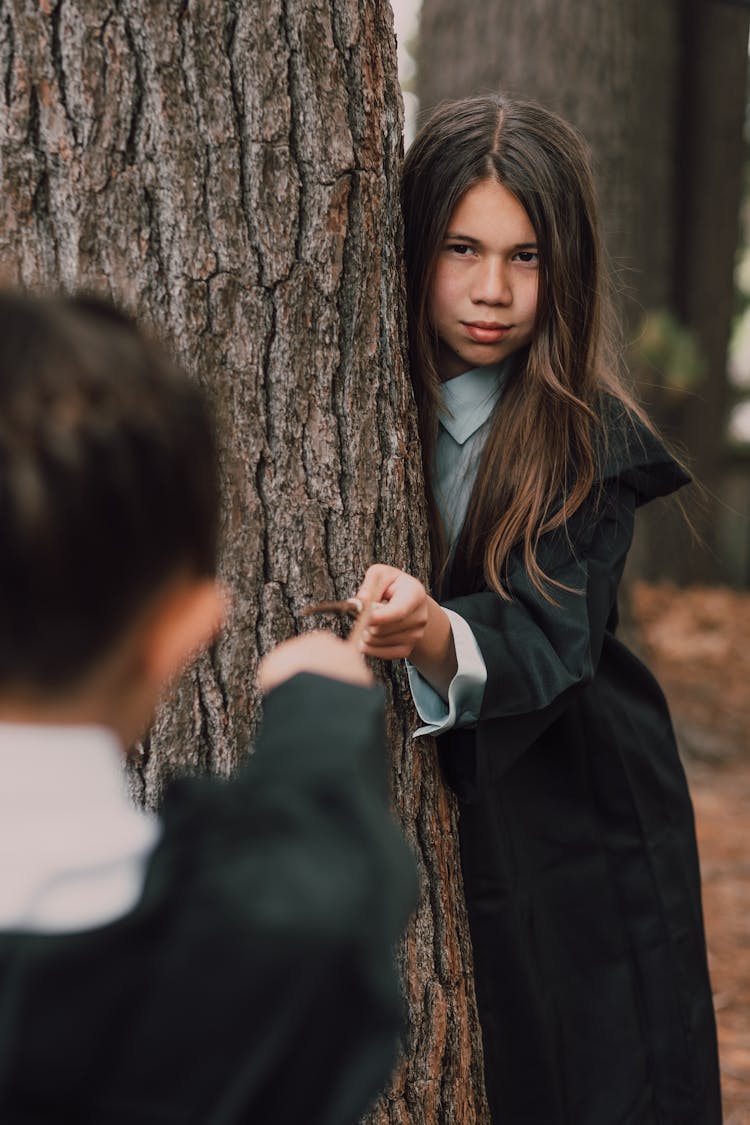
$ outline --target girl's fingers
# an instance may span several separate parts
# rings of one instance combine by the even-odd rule
[[[363,636],[367,633],[375,607],[373,603],[369,603],[362,597],[363,607],[355,621],[354,625],[349,634],[346,642],[359,650],[363,640]]]
[[[415,630],[401,631],[384,637],[368,634],[367,630],[363,636],[362,643],[368,650],[377,651],[386,648],[400,646],[407,644],[413,647],[421,637],[422,630]]]
[[[426,621],[427,613],[427,598],[425,588],[419,581],[404,574],[403,581],[396,580],[384,592],[385,601],[378,606],[373,617],[373,625],[384,625],[421,618]]]
[[[396,638],[407,637],[413,637],[418,638],[424,631],[425,623],[421,616],[411,616],[404,620],[400,620],[388,626],[374,624],[375,614],[365,631],[365,640],[369,643],[385,644],[390,643],[396,643]]]
[[[394,632],[386,636],[373,635],[370,630],[365,630],[360,645],[360,652],[367,656],[382,660],[393,660],[407,658],[411,655],[424,632],[423,628],[419,627],[403,631]]]
[[[371,649],[367,645],[361,650],[364,656],[368,656],[374,659],[385,660],[393,660],[408,659],[412,652],[414,647],[411,643],[402,645],[379,649]]]
[[[382,600],[385,593],[396,577],[403,573],[396,568],[382,564],[373,564],[367,571],[356,596],[367,602],[378,602]]]
[[[357,634],[360,651],[376,658],[393,660],[409,656],[423,635],[428,618],[427,592],[419,580],[395,568],[381,564],[376,564],[368,569],[357,596],[370,605],[371,611],[366,624],[359,620]]]
[[[381,627],[390,626],[406,621],[415,612],[415,607],[407,602],[394,598],[387,602],[379,604],[373,615],[372,622],[373,626]]]

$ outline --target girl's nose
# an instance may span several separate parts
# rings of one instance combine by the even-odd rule
[[[488,258],[483,261],[475,274],[472,295],[473,302],[494,305],[509,305],[512,300],[512,294],[505,265],[500,259]]]

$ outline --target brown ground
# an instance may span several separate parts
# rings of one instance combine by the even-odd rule
[[[725,1125],[750,1125],[750,596],[719,588],[694,588],[680,591],[668,585],[652,586],[637,584],[632,591],[633,615],[640,627],[643,651],[669,699],[693,794],[702,867],[705,920],[719,1036]]]

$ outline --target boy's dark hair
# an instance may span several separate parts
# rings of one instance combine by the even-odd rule
[[[124,633],[128,625],[165,583],[182,572],[200,578],[215,572],[218,529],[218,477],[213,429],[203,394],[128,317],[103,300],[89,296],[40,298],[0,292],[0,691],[16,685],[54,694],[81,681]]]

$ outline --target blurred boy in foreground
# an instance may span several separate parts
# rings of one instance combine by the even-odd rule
[[[148,724],[161,691],[220,627],[223,597],[215,579],[218,507],[214,440],[200,393],[123,315],[97,301],[0,295],[0,1109],[3,1125],[47,1123],[228,1125],[232,1123],[353,1125],[387,1078],[394,1056],[401,1009],[392,951],[414,899],[414,864],[387,811],[382,701],[355,646],[326,633],[308,634],[275,649],[260,668],[266,715],[255,753],[232,781],[184,780],[171,788],[160,818],[132,808],[123,784],[123,752]]]

